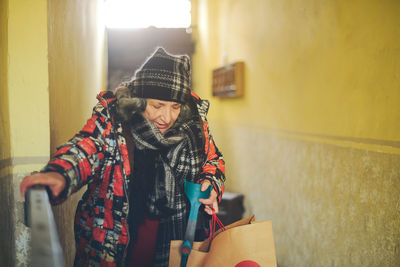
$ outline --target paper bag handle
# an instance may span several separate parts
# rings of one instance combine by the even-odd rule
[[[225,226],[223,224],[217,216],[214,209],[212,209],[212,217],[210,223],[210,234],[208,239],[209,243],[214,239],[215,235],[215,230],[216,222],[220,228],[224,231],[226,230]]]

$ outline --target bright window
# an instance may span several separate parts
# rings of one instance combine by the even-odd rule
[[[190,0],[106,0],[105,5],[105,22],[107,28],[146,28],[152,26],[159,28],[189,28],[191,21],[191,16],[190,11],[191,7]]]

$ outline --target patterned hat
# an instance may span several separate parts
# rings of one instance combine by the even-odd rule
[[[169,54],[160,46],[153,55],[149,57],[146,61],[136,73],[133,81],[131,82],[129,87],[133,96],[144,98],[150,98],[168,101],[183,103],[187,102],[190,97],[191,93],[190,64],[189,57],[185,55],[179,56]]]

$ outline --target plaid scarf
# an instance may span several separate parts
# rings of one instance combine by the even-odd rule
[[[133,115],[130,121],[131,128],[130,129],[136,148],[140,150],[149,150],[159,152],[155,159],[155,173],[154,186],[148,197],[146,202],[147,212],[151,215],[156,216],[160,218],[182,212],[176,202],[176,190],[183,190],[183,185],[185,178],[189,181],[194,181],[201,171],[201,167],[204,160],[202,130],[199,120],[190,120],[183,123],[177,123],[163,135],[152,122],[137,113]]]

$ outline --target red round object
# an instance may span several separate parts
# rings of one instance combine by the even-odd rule
[[[249,260],[244,260],[246,261],[242,261],[235,265],[235,267],[259,267],[261,266],[257,263],[253,261]]]

